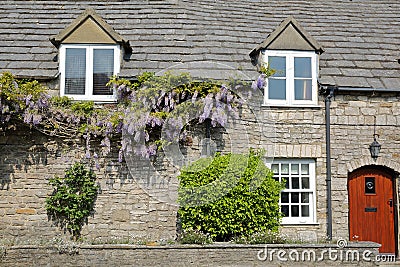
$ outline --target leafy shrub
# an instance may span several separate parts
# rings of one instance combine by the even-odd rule
[[[200,159],[190,166],[182,170],[178,178],[180,182],[178,193],[178,199],[180,206],[178,213],[181,224],[182,230],[193,229],[209,234],[215,241],[227,241],[236,236],[247,235],[266,230],[277,231],[280,223],[281,215],[279,205],[280,192],[283,188],[283,184],[273,179],[273,174],[262,161],[260,152],[252,151],[248,154],[239,154],[217,155],[212,159]]]
[[[94,211],[94,205],[97,195],[99,189],[95,182],[96,176],[91,170],[87,170],[83,164],[79,163],[75,163],[73,166],[66,170],[64,178],[57,177],[51,178],[49,184],[55,187],[51,195],[46,198],[46,209],[49,217],[57,221],[61,228],[67,229],[71,233],[74,238],[79,238],[83,224],[87,221],[87,217]]]
[[[202,244],[200,245],[208,244],[212,243],[212,239],[209,234],[207,234],[195,229],[190,228],[184,230],[179,234],[178,238],[178,242],[179,242],[183,244]]]

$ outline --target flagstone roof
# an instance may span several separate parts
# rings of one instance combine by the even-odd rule
[[[138,0],[126,1],[98,0],[96,1],[3,1],[0,7],[0,71],[8,70],[21,77],[33,77],[39,79],[52,79],[58,75],[58,49],[49,40],[61,33],[88,8],[92,8],[111,28],[119,36],[131,46],[132,52],[129,58],[123,61],[121,75],[134,76],[143,71],[153,71],[158,72],[169,68],[196,69],[199,75],[208,76],[218,76],[228,72],[239,72],[252,79],[257,76],[256,68],[252,65],[249,53],[262,45],[287,17],[293,16],[304,31],[323,47],[324,51],[320,57],[320,83],[331,85],[396,89],[400,89],[400,2],[396,0],[317,0],[313,1],[221,0]]]

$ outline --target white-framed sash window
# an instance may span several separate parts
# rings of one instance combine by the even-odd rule
[[[90,100],[102,102],[111,102],[116,100],[116,96],[115,92],[105,85],[112,76],[118,74],[120,70],[120,45],[79,45],[81,44],[71,45],[64,44],[60,46],[60,72],[61,78],[60,95],[70,97],[76,100]]]

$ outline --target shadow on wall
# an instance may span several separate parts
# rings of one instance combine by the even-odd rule
[[[185,139],[179,144],[179,148],[181,153],[184,158],[183,165],[187,165],[199,159],[200,157],[213,156],[218,152],[228,152],[231,148],[226,146],[225,138],[227,137],[227,132],[223,127],[219,125],[216,127],[207,126],[206,121],[197,125],[190,125],[187,129],[187,134]]]
[[[29,166],[40,165],[47,165],[48,150],[45,145],[48,141],[47,138],[38,132],[24,127],[13,130],[8,130],[4,132],[0,136],[0,190],[9,190],[11,182],[15,182],[14,174],[17,172],[23,172],[28,173],[29,169]]]
[[[14,183],[18,173],[29,173],[31,168],[45,168],[43,175],[63,175],[65,169],[71,164],[79,160],[84,155],[85,145],[81,139],[82,143],[76,143],[55,137],[50,137],[23,125],[18,125],[17,129],[10,129],[5,131],[0,134],[0,190],[10,190],[10,183]],[[228,146],[226,147],[225,140],[227,133],[223,127],[210,127],[209,134],[210,138],[207,138],[207,131],[205,123],[201,123],[203,124],[190,126],[188,130],[188,135],[186,139],[179,143],[179,152],[184,162],[180,162],[180,164],[175,164],[174,159],[166,157],[163,153],[159,153],[155,159],[148,160],[147,164],[151,164],[158,171],[165,174],[170,173],[176,173],[176,168],[183,164],[184,165],[189,164],[206,155],[206,146],[208,142],[210,155],[214,155],[217,152],[223,152],[232,148]],[[117,147],[112,147],[111,153],[100,163],[102,175],[105,180],[106,187],[113,188],[115,183],[120,183],[120,185],[131,183],[135,180],[132,176],[127,165],[118,162],[118,151]],[[143,173],[139,182],[146,182],[148,187],[151,182],[151,176],[145,181],[143,181]],[[93,140],[91,146],[93,148],[99,147],[100,143]],[[166,174],[164,183],[168,184],[171,177]],[[118,143],[118,140],[114,140],[113,143]]]

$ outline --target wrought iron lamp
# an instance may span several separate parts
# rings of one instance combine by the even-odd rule
[[[371,156],[375,161],[378,157],[379,151],[380,153],[381,145],[377,142],[376,138],[379,137],[379,134],[376,134],[376,118],[374,115],[374,131],[373,138],[374,136],[374,141],[370,144],[369,149]]]

